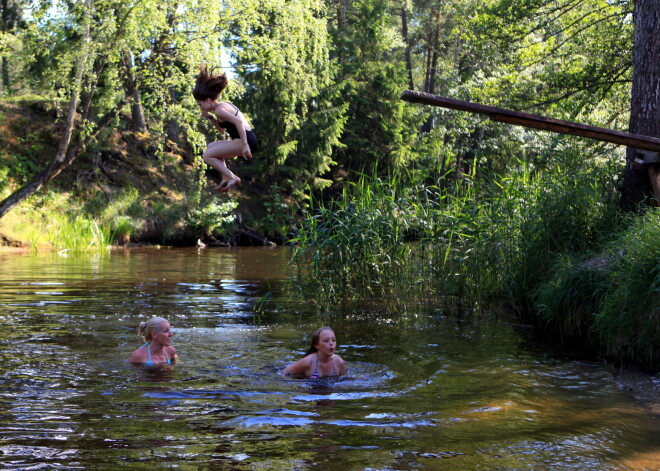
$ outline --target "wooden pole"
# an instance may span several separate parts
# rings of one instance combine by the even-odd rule
[[[405,90],[401,98],[408,102],[425,104],[474,113],[487,115],[491,120],[532,128],[585,137],[653,152],[660,152],[660,139],[647,136],[634,134],[545,117],[537,115],[448,98],[431,94],[409,90]]]

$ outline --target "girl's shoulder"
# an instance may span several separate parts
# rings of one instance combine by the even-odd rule
[[[217,107],[216,105],[216,110],[221,109],[224,111],[229,112],[235,111],[239,109],[232,103],[230,102],[218,102]]]
[[[302,364],[308,365],[313,362],[316,358],[316,353],[312,353],[310,354],[306,355],[301,359],[297,361]]]
[[[145,363],[148,357],[148,353],[144,345],[137,349],[132,352],[130,356],[129,361],[135,363]]]
[[[284,374],[303,374],[309,367],[311,362],[315,355],[311,354],[299,359],[282,370]]]

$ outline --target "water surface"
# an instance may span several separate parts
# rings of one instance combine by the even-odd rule
[[[399,470],[422,469],[657,469],[660,462],[660,419],[621,388],[603,365],[563,358],[537,347],[527,330],[497,316],[485,314],[462,316],[421,310],[397,317],[387,305],[320,318],[310,300],[300,301],[283,289],[288,253],[287,249],[243,248],[239,249],[132,249],[105,256],[0,254],[0,466],[9,469],[283,469]],[[340,341],[339,354],[347,361],[350,376],[336,380],[297,380],[280,376],[277,371],[304,355],[312,330],[325,323],[332,323]],[[130,365],[126,360],[137,344],[136,324],[155,315],[168,317],[176,333],[173,342],[181,356],[179,364],[149,369]],[[255,307],[267,292],[270,300],[259,311]]]

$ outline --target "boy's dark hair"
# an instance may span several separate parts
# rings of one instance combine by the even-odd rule
[[[192,92],[195,99],[204,101],[209,98],[214,101],[228,85],[228,80],[226,74],[216,75],[213,73],[215,69],[213,67],[209,69],[208,65],[205,63],[200,66],[200,71],[196,78],[196,83]]]

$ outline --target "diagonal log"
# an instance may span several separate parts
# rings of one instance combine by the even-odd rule
[[[486,115],[492,120],[537,129],[580,136],[602,141],[608,142],[653,152],[660,152],[660,139],[647,136],[555,119],[527,113],[474,103],[411,90],[405,90],[401,98],[407,102],[425,104],[474,113]]]

